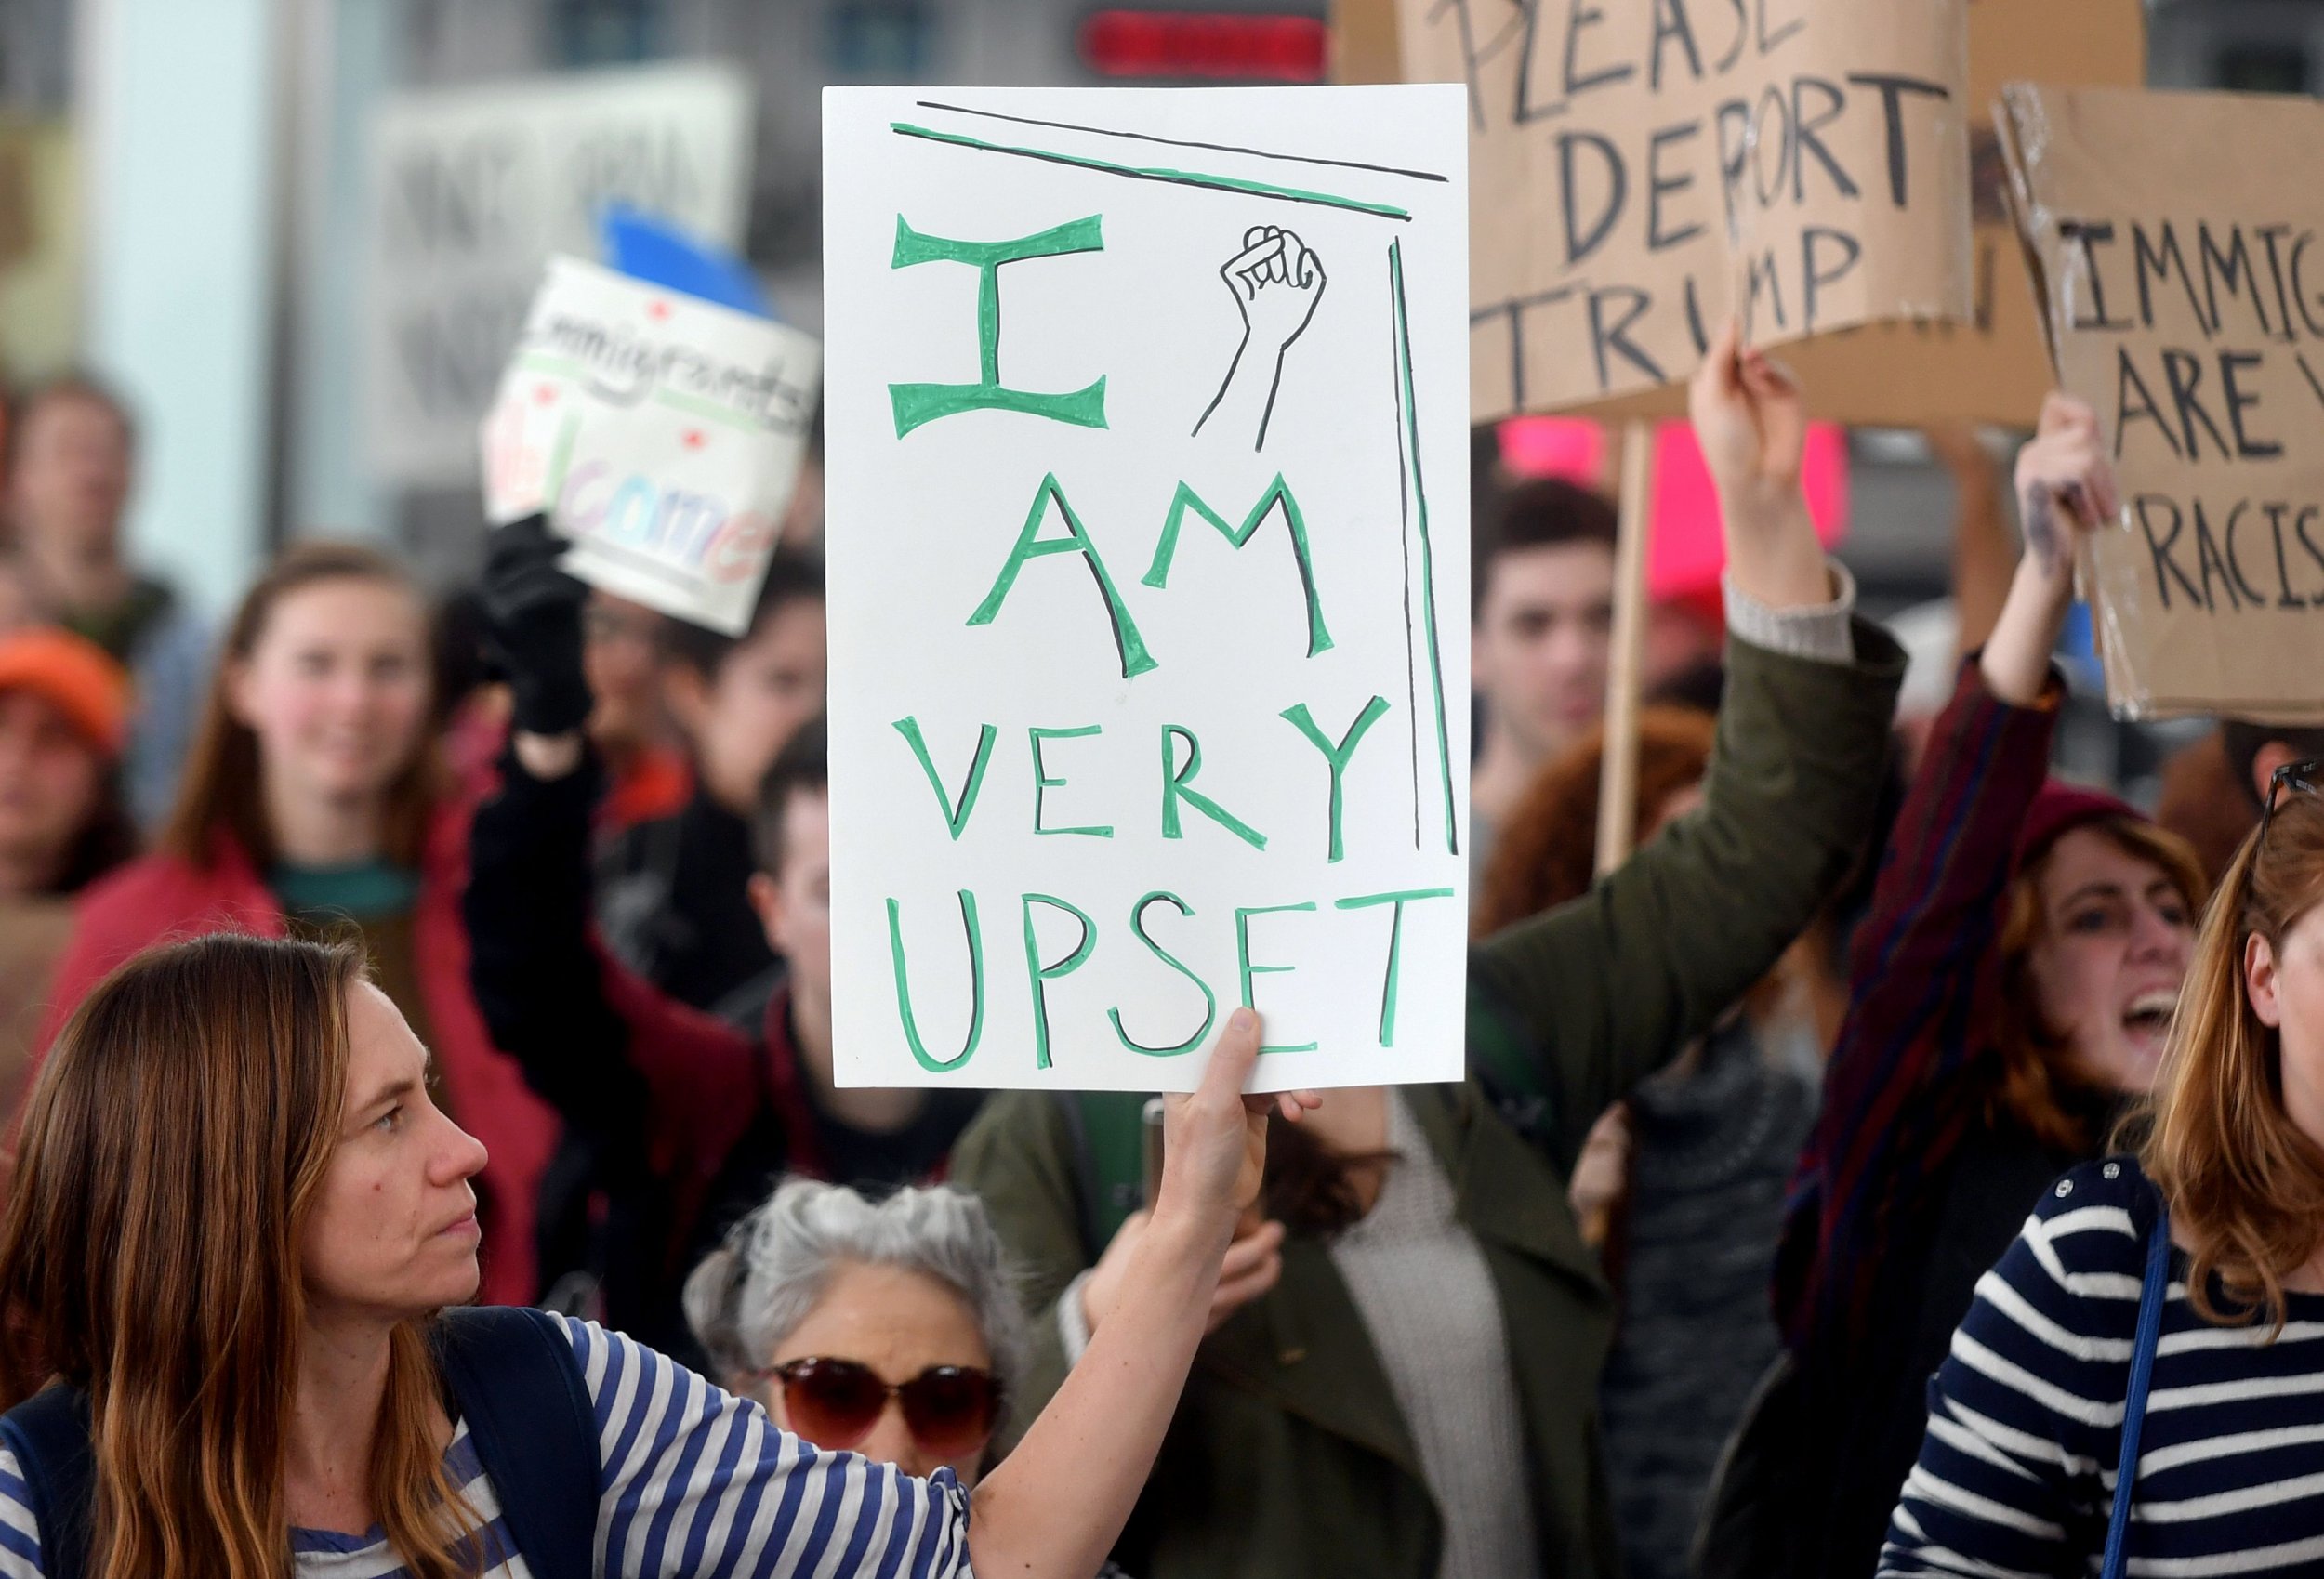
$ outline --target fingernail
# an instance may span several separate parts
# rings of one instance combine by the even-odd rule
[[[1252,1011],[1246,1007],[1237,1007],[1230,1018],[1228,1028],[1232,1031],[1239,1033],[1248,1031],[1254,1023],[1254,1017]]]

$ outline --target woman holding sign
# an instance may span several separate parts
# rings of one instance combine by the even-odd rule
[[[1227,1573],[1359,1573],[1415,1579],[1527,1572],[1613,1576],[1619,1567],[1592,1423],[1614,1300],[1567,1205],[1566,1178],[1594,1118],[1696,1037],[1772,965],[1852,868],[1872,822],[1902,654],[1882,632],[1851,619],[1852,588],[1823,557],[1798,483],[1805,416],[1796,388],[1727,331],[1694,387],[1694,416],[1720,490],[1728,545],[1732,644],[1726,707],[1703,801],[1583,899],[1504,930],[1472,954],[1468,1082],[1449,1086],[1336,1091],[1326,1121],[1277,1140],[1264,1202],[1230,1254],[1195,1379],[1116,1559],[1142,1579]],[[1033,1267],[1037,1350],[1023,1391],[1030,1405],[1079,1377],[1113,1322],[1141,1319],[1127,1279],[1153,1224],[1111,1218],[1121,1098],[996,1096],[957,1151],[954,1178],[984,1194],[1007,1242]]]
[[[0,1349],[10,1411],[0,1422],[0,1573],[15,1579],[362,1574],[386,1579],[690,1579],[694,1576],[1010,1574],[1027,1579],[1089,1579],[1140,1489],[1182,1388],[1235,1220],[1260,1188],[1270,1109],[1296,1116],[1314,1097],[1244,1098],[1261,1038],[1255,1014],[1234,1015],[1195,1092],[1169,1104],[1169,1163],[1116,1320],[1007,1462],[966,1492],[947,1467],[918,1480],[852,1453],[816,1449],[664,1356],[592,1325],[532,1310],[458,1310],[479,1289],[476,1178],[485,1151],[430,1100],[429,1052],[350,946],[220,935],[146,952],[98,986],[66,1026],[33,1096],[0,1242]]]
[[[479,1188],[495,1246],[486,1262],[484,1296],[495,1303],[527,1303],[535,1296],[533,1238],[535,1195],[558,1131],[554,1113],[525,1087],[520,1069],[494,1047],[467,983],[467,937],[459,912],[467,821],[441,772],[429,724],[432,676],[428,620],[416,588],[400,566],[366,547],[310,542],[289,549],[248,591],[230,627],[175,810],[155,851],[90,889],[83,899],[39,1043],[45,1048],[71,1012],[108,971],[145,946],[166,938],[224,928],[270,935],[356,924],[390,998],[442,1052],[440,1097],[491,1151]]]

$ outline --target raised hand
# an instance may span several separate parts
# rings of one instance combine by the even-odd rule
[[[530,735],[551,738],[578,730],[591,711],[592,700],[583,668],[581,612],[588,589],[560,567],[567,544],[548,529],[545,517],[535,514],[494,530],[488,538],[481,599],[486,617],[488,644],[505,670],[513,693],[515,729]]]
[[[1739,591],[1772,608],[1802,607],[1825,603],[1832,597],[1830,575],[1801,489],[1802,460],[1807,427],[1804,401],[1789,374],[1761,352],[1741,348],[1739,326],[1733,320],[1722,326],[1690,388],[1689,403],[1694,428],[1719,497],[1731,581]]]
[[[2068,560],[2071,532],[2093,533],[2121,511],[2120,499],[2095,413],[2086,403],[2062,393],[2053,391],[2044,401],[2035,438],[2021,449],[2016,464],[2015,485],[2027,553],[2048,576],[2062,576]]]

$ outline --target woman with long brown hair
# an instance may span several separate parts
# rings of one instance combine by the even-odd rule
[[[2045,1191],[2032,1218],[1985,1280],[1930,1390],[1927,1437],[1894,1519],[1881,1572],[1891,1575],[2093,1572],[2113,1534],[2129,1572],[2198,1574],[2313,1572],[2324,1558],[2324,763],[2308,761],[2278,770],[2265,817],[2229,866],[2198,940],[2152,1108],[2130,1129],[2136,1154],[2078,1167]]]
[[[1763,1390],[1718,1488],[1704,1546],[1707,1579],[1859,1579],[1876,1564],[1888,1518],[1921,1441],[1926,1385],[1984,1273],[2059,1171],[2099,1154],[2116,1120],[2153,1082],[2206,887],[2191,849],[2115,797],[2050,779],[2050,752],[2065,687],[2050,663],[2072,596],[2073,542],[2119,508],[2097,420],[2088,407],[2053,394],[2015,471],[2027,543],[1997,625],[1934,727],[1851,951],[1852,1002],[1825,1072],[1820,1112],[1800,1162],[1775,1291],[1789,1371]]]
[[[441,1053],[442,1099],[492,1152],[479,1187],[491,1236],[484,1293],[492,1303],[526,1303],[535,1296],[533,1227],[536,1189],[557,1135],[554,1113],[527,1089],[515,1063],[495,1050],[467,983],[468,941],[458,905],[465,868],[466,810],[441,772],[429,720],[432,666],[427,613],[411,578],[390,559],[363,546],[312,542],[288,548],[246,594],[228,631],[178,802],[156,850],[86,891],[58,974],[42,1046],[96,982],[123,960],[156,941],[225,928],[272,936],[353,922],[361,929],[387,993]]]
[[[592,1325],[530,1310],[456,1310],[479,1286],[476,1177],[485,1151],[429,1099],[429,1054],[350,946],[220,934],[146,952],[98,986],[67,1024],[33,1094],[0,1240],[0,1340],[10,1412],[0,1421],[0,1573],[14,1579],[271,1579],[358,1573],[389,1579],[827,1574],[1010,1572],[1037,1579],[1084,1579],[1097,1569],[1145,1475],[1185,1375],[1235,1219],[1258,1189],[1268,1110],[1301,1112],[1314,1097],[1242,1098],[1260,1041],[1257,1016],[1239,1010],[1221,1037],[1197,1092],[1170,1102],[1167,1170],[1128,1308],[1008,1462],[967,1493],[944,1467],[919,1481],[851,1454],[818,1451],[665,1357]]]

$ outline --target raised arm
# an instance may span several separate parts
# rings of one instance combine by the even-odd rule
[[[922,1482],[850,1454],[823,1454],[773,1428],[757,1404],[733,1399],[655,1354],[577,1322],[571,1329],[596,1409],[604,1469],[599,1514],[599,1572],[609,1579],[727,1574],[951,1575],[967,1570],[1023,1579],[1087,1579],[1101,1568],[1148,1476],[1203,1333],[1211,1292],[1237,1217],[1258,1199],[1269,1110],[1295,1116],[1317,1102],[1314,1095],[1245,1099],[1240,1091],[1256,1065],[1260,1021],[1249,1009],[1235,1011],[1195,1094],[1169,1099],[1165,1171],[1151,1224],[1127,1273],[1121,1304],[1009,1457],[966,1496],[944,1469]]]
[[[1540,1097],[1544,1109],[1535,1134],[1568,1169],[1597,1113],[1677,1052],[1767,971],[1850,871],[1871,830],[1903,657],[1884,633],[1851,621],[1852,593],[1822,553],[1798,482],[1805,420],[1796,389],[1764,357],[1739,352],[1730,325],[1692,391],[1697,425],[1718,489],[1728,548],[1729,655],[1727,691],[1703,803],[1579,900],[1486,940],[1472,955],[1471,1046],[1489,1085]]]
[[[2064,534],[2114,509],[2113,486],[2089,409],[2053,395],[2017,467],[2029,539],[2001,613],[1982,655],[1963,667],[1954,698],[1938,719],[1895,824],[1868,916],[1855,941],[1851,1006],[1826,1072],[1823,1103],[1802,1158],[1779,1305],[1794,1341],[1807,1342],[1855,1298],[1848,1286],[1875,1258],[1864,1238],[1893,1218],[1900,1195],[1924,1178],[1968,1091],[1965,1077],[1993,1011],[1998,940],[2019,828],[2048,771],[2060,689],[2050,664],[2071,595],[2071,567]],[[2047,540],[2031,526],[2047,520]]]
[[[556,567],[562,547],[535,518],[496,531],[488,553],[485,599],[493,640],[516,693],[514,730],[497,792],[478,809],[470,832],[470,873],[462,905],[470,941],[470,982],[495,1045],[519,1061],[528,1082],[573,1125],[603,1142],[634,1150],[657,1134],[666,1141],[677,1115],[753,1099],[748,1042],[701,1016],[690,1015],[614,964],[593,935],[594,894],[589,846],[601,777],[579,730],[591,701],[581,670],[580,605],[587,590]]]

